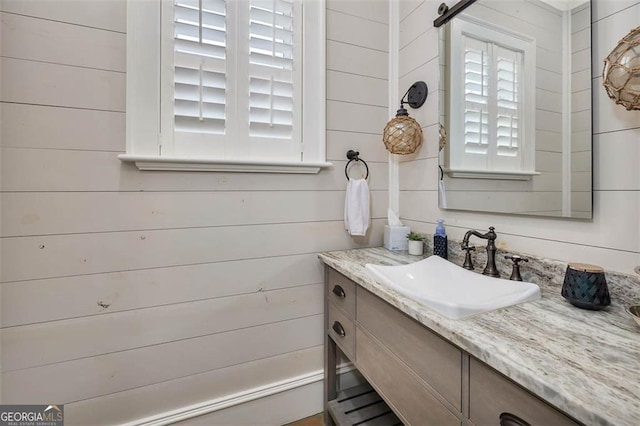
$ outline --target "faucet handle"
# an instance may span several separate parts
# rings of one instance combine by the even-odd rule
[[[519,264],[520,261],[528,262],[528,258],[523,257],[518,255],[513,255],[507,254],[509,255],[505,255],[505,259],[512,260],[513,263],[515,264]]]
[[[521,261],[528,262],[528,258],[523,257],[518,255],[507,255],[506,254],[505,259],[511,260],[513,263],[513,268],[512,273],[510,277],[510,280],[519,281],[523,281],[523,280],[520,273],[520,263]]]
[[[461,247],[465,252],[466,250],[465,259],[463,265],[462,264],[463,268],[474,271],[474,266],[472,261],[470,252],[475,251],[476,247],[474,246],[469,246],[468,244],[462,243]]]

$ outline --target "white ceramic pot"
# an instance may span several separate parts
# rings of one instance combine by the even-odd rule
[[[410,255],[421,255],[423,254],[424,242],[422,241],[417,241],[409,240],[408,243],[408,251]]]

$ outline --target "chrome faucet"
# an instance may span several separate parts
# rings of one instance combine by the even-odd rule
[[[483,234],[475,230],[466,231],[461,245],[462,249],[466,251],[465,260],[463,266],[466,269],[473,270],[474,268],[471,259],[470,251],[475,249],[475,247],[469,247],[469,240],[472,235],[487,240],[487,244],[486,248],[487,254],[487,263],[482,273],[489,276],[496,277],[500,277],[495,261],[496,248],[495,243],[497,236],[494,227],[489,227],[489,231]]]

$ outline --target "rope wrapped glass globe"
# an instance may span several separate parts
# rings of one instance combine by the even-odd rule
[[[423,137],[422,129],[417,121],[408,115],[407,110],[402,106],[397,112],[396,117],[389,121],[385,127],[383,133],[383,141],[387,150],[391,153],[404,155],[413,153],[422,145]]]
[[[640,27],[637,27],[624,37],[607,57],[604,61],[603,78],[603,84],[609,97],[617,104],[623,105],[628,110],[640,110]]]

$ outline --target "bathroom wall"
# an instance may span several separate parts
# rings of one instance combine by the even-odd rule
[[[601,85],[602,60],[614,47],[619,39],[638,25],[640,18],[640,2],[625,0],[614,1],[594,0],[592,9],[593,49],[593,85],[594,203],[593,220],[566,220],[444,210],[438,209],[438,139],[437,134],[438,112],[438,93],[433,89],[425,107],[410,112],[423,126],[425,133],[425,144],[418,153],[400,164],[400,212],[405,223],[420,231],[433,232],[436,219],[441,217],[446,220],[449,236],[460,240],[468,228],[484,229],[495,225],[500,247],[567,261],[577,261],[597,264],[609,269],[630,273],[640,262],[640,233],[638,220],[640,180],[637,164],[640,159],[640,112],[629,112],[609,100]],[[425,80],[432,89],[438,87],[438,31],[432,26],[440,0],[402,0],[401,4],[400,23],[400,91],[419,78]]]
[[[327,155],[334,167],[314,175],[183,172],[140,172],[134,165],[122,163],[115,157],[125,149],[126,8],[125,0],[5,0],[0,3],[1,35],[1,257],[1,310],[2,403],[64,403],[68,424],[114,424],[173,412],[173,420],[183,419],[186,406],[199,413],[230,406],[207,419],[237,418],[250,423],[283,423],[321,411],[323,271],[316,252],[380,244],[387,203],[387,156],[379,138],[388,117],[388,2],[327,1]],[[343,229],[345,151],[356,148],[369,165],[373,223],[369,238],[352,239]],[[261,397],[244,409],[233,404]],[[360,174],[357,164],[350,173]]]

